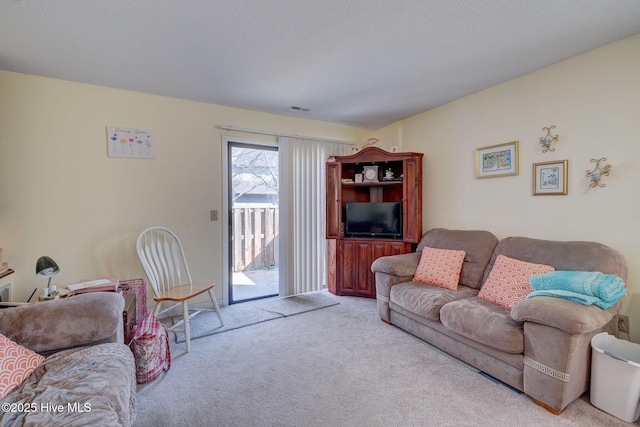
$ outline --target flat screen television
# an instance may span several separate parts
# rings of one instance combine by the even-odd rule
[[[351,202],[346,204],[346,216],[345,220],[346,226],[345,235],[350,236],[360,236],[379,237],[398,238],[402,237],[402,204],[399,202]]]

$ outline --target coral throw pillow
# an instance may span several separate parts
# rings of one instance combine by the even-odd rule
[[[503,255],[498,255],[494,264],[485,283],[479,292],[478,297],[494,304],[496,304],[510,310],[518,303],[524,300],[528,294],[533,291],[529,283],[529,278],[533,275],[548,273],[556,270],[553,266],[531,263],[510,258]]]
[[[26,378],[42,363],[44,357],[20,345],[0,334],[0,399],[5,397],[8,394]]]
[[[422,253],[420,262],[413,278],[413,281],[427,284],[457,291],[457,288],[466,252],[462,250],[458,250],[440,249],[428,247],[424,247]]]

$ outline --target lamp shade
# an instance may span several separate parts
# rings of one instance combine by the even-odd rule
[[[37,260],[36,269],[36,276],[41,278],[45,277],[49,277],[57,274],[60,270],[58,266],[54,260],[47,256],[42,256]]]

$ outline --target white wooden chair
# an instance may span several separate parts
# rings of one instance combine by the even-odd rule
[[[208,309],[200,309],[191,313],[187,301],[207,291],[220,322],[224,327],[224,321],[213,290],[214,284],[197,285],[193,284],[182,245],[177,236],[169,229],[162,227],[149,227],[139,235],[136,245],[137,254],[152,287],[156,304],[153,312],[157,316],[170,310],[180,304],[182,305],[182,319],[171,326],[168,331],[175,332],[184,332],[187,353],[190,352],[190,331],[189,320],[203,311],[212,311]],[[169,302],[168,306],[162,308],[163,302]],[[182,329],[177,328],[183,325]]]

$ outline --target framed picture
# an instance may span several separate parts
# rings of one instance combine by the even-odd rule
[[[508,143],[495,145],[476,149],[476,178],[485,178],[514,175],[518,175],[518,141],[514,141]]]
[[[133,129],[125,128],[107,127],[107,137],[108,157],[133,158],[147,158],[151,159],[155,158],[155,144],[152,130],[147,130]]]
[[[533,164],[533,195],[568,195],[568,160],[562,160],[560,161],[542,162]]]

